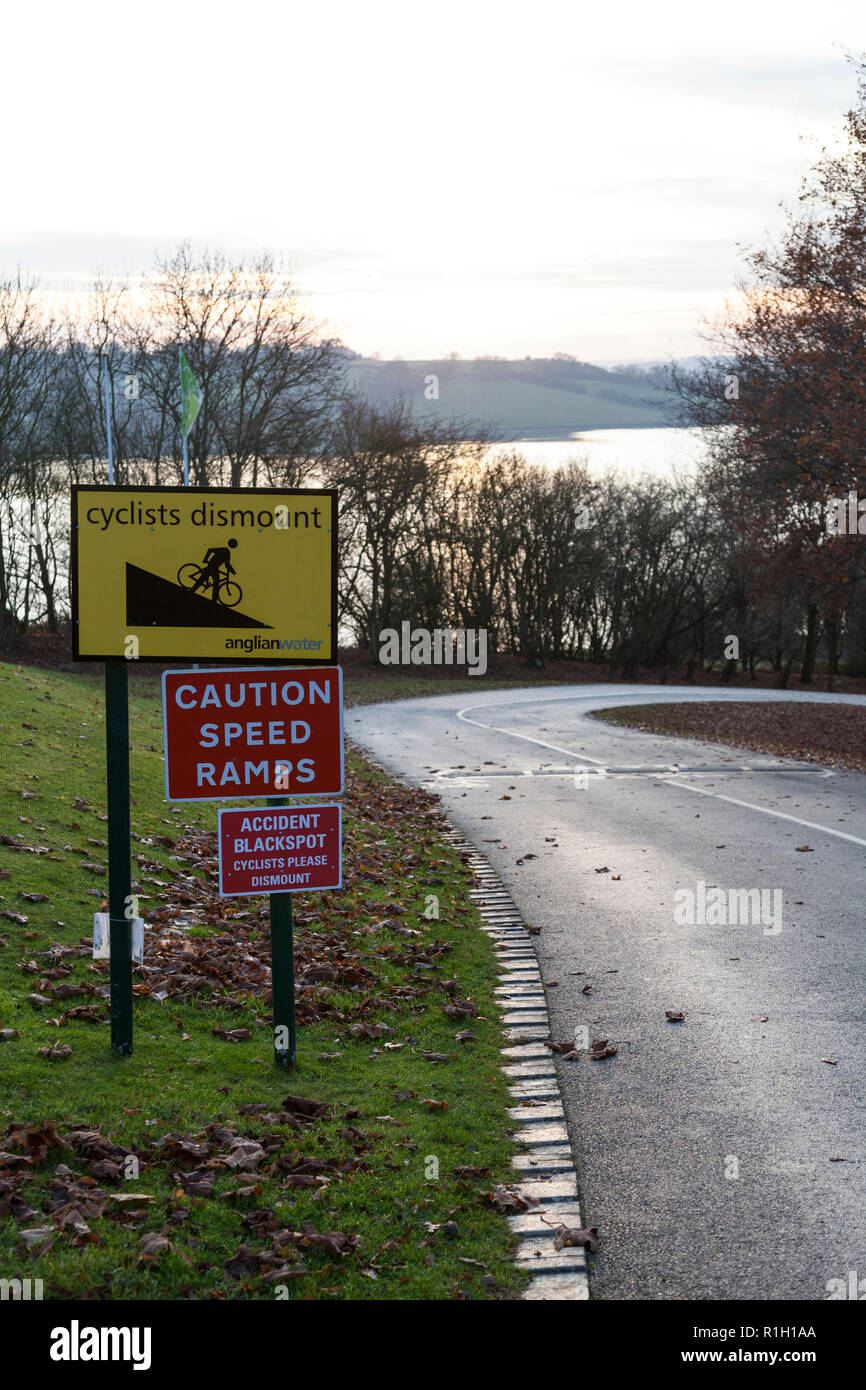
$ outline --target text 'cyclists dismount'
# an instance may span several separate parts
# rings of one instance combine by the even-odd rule
[[[73,655],[76,660],[213,660],[319,664],[336,660],[336,591],[337,499],[334,490],[227,489],[93,486],[72,488]]]

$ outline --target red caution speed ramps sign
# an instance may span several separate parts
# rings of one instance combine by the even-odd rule
[[[341,795],[343,788],[342,672],[339,667],[296,669],[250,668],[168,671],[163,674],[163,696],[166,796],[170,801]]]

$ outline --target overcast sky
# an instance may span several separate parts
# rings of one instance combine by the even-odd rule
[[[709,7],[692,0],[618,0],[614,3],[488,0],[378,0],[280,4],[251,0],[152,0],[147,4],[52,3],[6,11],[4,22],[4,138],[0,249],[3,274],[21,264],[61,291],[83,286],[96,270],[138,273],[181,237],[242,254],[266,248],[290,257],[312,306],[355,350],[407,357],[568,352],[592,361],[639,360],[699,352],[698,321],[716,310],[739,274],[737,243],[760,243],[781,226],[780,201],[794,202],[802,175],[852,103],[856,79],[843,54],[866,49],[864,0],[730,0]]]

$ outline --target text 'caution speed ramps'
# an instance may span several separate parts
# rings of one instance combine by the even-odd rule
[[[336,659],[337,494],[329,490],[73,487],[72,493],[73,642],[75,659],[199,660],[325,663]]]

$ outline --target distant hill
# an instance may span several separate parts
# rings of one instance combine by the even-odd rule
[[[502,440],[566,438],[574,432],[608,428],[658,428],[671,424],[665,367],[640,368],[631,366],[611,370],[565,358],[508,360],[496,359],[405,361],[353,357],[348,365],[351,383],[365,396],[379,405],[402,397],[414,404],[417,413],[445,419],[455,416],[489,427]],[[425,380],[432,375],[438,377],[439,400],[425,398]]]

